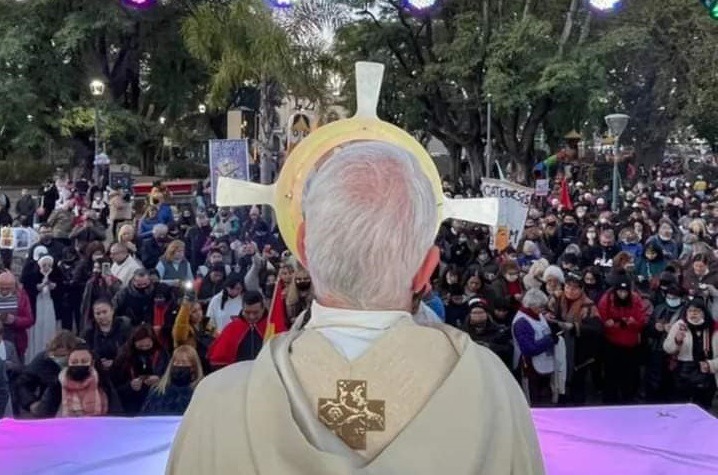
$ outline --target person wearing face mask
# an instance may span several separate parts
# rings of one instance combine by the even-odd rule
[[[524,290],[523,285],[520,279],[520,271],[517,264],[512,261],[506,261],[501,265],[498,278],[494,281],[491,288],[498,301],[502,301],[505,306],[512,309],[512,314],[519,310],[521,299],[523,298]]]
[[[715,287],[718,287],[718,273],[715,272],[715,263],[710,254],[697,254],[692,258],[690,266],[686,268],[683,277],[683,287],[689,294],[694,296],[713,297],[713,294],[718,294]]]
[[[155,268],[159,262],[160,258],[164,255],[169,240],[168,237],[169,228],[163,224],[156,224],[151,231],[151,237],[146,238],[142,241],[142,245],[140,251],[140,259],[146,269]]]
[[[301,313],[310,307],[314,297],[311,278],[306,269],[300,267],[295,272],[293,281],[289,286],[286,293],[285,306],[288,323],[289,327]]]
[[[638,262],[643,256],[643,245],[639,241],[639,239],[635,232],[629,228],[626,228],[621,231],[621,240],[620,245],[621,251],[629,253],[633,257],[634,261]]]
[[[674,283],[667,288],[665,301],[655,307],[653,312],[644,331],[644,338],[647,350],[647,354],[645,378],[645,392],[647,401],[653,403],[669,403],[675,401],[673,378],[671,372],[671,358],[663,349],[663,345],[672,325],[679,319],[684,309],[683,291]]]
[[[133,416],[139,413],[151,388],[158,384],[167,367],[168,357],[151,327],[147,324],[143,324],[133,330],[129,339],[120,349],[112,367],[112,380],[116,388],[126,415]]]
[[[548,303],[548,297],[540,290],[532,289],[527,291],[522,300],[520,309],[516,315],[512,325],[512,332],[514,340],[514,348],[513,367],[520,372],[524,388],[528,389],[527,396],[532,406],[545,406],[550,404],[552,396],[551,379],[556,367],[554,348],[559,341],[559,336],[553,332],[543,314]]]
[[[15,386],[18,404],[25,415],[35,418],[50,418],[56,415],[61,393],[61,389],[58,377],[62,369],[67,366],[68,356],[73,349],[80,343],[79,339],[69,331],[63,330],[56,334],[48,344],[46,350],[38,355],[26,366],[18,377]]]
[[[462,328],[468,333],[472,340],[477,343],[488,348],[492,351],[510,368],[514,351],[511,332],[509,328],[495,323],[493,314],[489,301],[481,298],[475,298],[468,301],[468,312],[463,322]]]
[[[577,222],[577,217],[572,214],[568,213],[564,215],[562,223],[557,232],[558,247],[556,250],[557,255],[561,255],[568,245],[572,244],[576,244],[579,242],[580,234],[580,229]]]
[[[716,391],[716,373],[718,373],[718,332],[715,331],[712,319],[702,299],[697,298],[690,301],[679,320],[671,327],[663,344],[663,348],[667,354],[675,356],[677,364],[673,372],[674,377],[677,400],[681,402],[692,402],[709,411]]]
[[[68,356],[68,364],[60,373],[58,378],[61,386],[61,401],[57,417],[80,417],[103,416],[110,414],[121,414],[122,410],[117,393],[107,377],[102,371],[95,367],[95,359],[89,347],[82,342],[72,350]]]
[[[586,400],[586,378],[590,370],[597,364],[600,346],[602,342],[602,325],[597,308],[592,300],[585,293],[581,274],[569,273],[566,278],[564,292],[559,296],[553,296],[549,298],[548,309],[551,313],[549,319],[563,331],[566,348],[567,371],[570,399],[572,403],[580,405],[584,404]]]
[[[210,241],[210,237],[212,233],[212,227],[208,216],[203,212],[199,212],[195,219],[195,226],[190,227],[186,232],[185,239],[188,257],[192,270],[196,273],[201,265],[205,262],[208,253],[208,249],[207,245]]]
[[[163,256],[157,264],[156,268],[162,282],[175,287],[180,287],[183,283],[194,280],[190,264],[185,257],[185,245],[183,241],[176,240],[169,243]]]
[[[244,280],[242,276],[237,274],[230,274],[225,281],[221,292],[212,297],[207,308],[207,315],[213,322],[219,332],[222,332],[227,325],[231,322],[232,318],[238,316],[242,310],[243,306]]]
[[[620,248],[615,242],[615,235],[614,231],[610,229],[601,231],[599,239],[599,246],[595,248],[590,249],[585,252],[587,263],[594,266],[601,268],[603,272],[607,274],[613,265],[613,258],[620,252]]]
[[[646,289],[655,284],[656,280],[665,269],[668,263],[663,254],[662,248],[654,243],[652,243],[646,246],[643,254],[643,258],[638,261],[638,265],[636,269],[636,276],[641,288]]]
[[[240,223],[238,217],[227,208],[220,208],[212,222],[212,235],[217,237],[230,236],[235,236],[239,234],[240,230]]]
[[[658,234],[651,237],[646,243],[646,245],[654,244],[660,247],[663,251],[664,256],[668,260],[678,259],[680,255],[680,247],[676,240],[673,238],[674,234],[672,223],[663,221],[659,227]]]
[[[183,415],[190,403],[194,390],[205,375],[197,352],[192,346],[184,345],[176,348],[173,353],[169,364],[158,384],[150,390],[141,412],[143,415],[164,416],[179,416]]]
[[[617,274],[614,279],[612,288],[604,294],[598,304],[599,313],[603,323],[606,340],[605,353],[605,373],[604,404],[625,404],[633,402],[638,392],[641,333],[647,322],[646,308],[640,295],[632,290],[630,277],[624,274]]]
[[[268,315],[264,305],[264,299],[260,292],[248,291],[244,295],[244,305],[241,313],[232,320],[212,343],[209,348],[207,355],[211,366],[216,369],[241,361],[254,360],[262,348],[268,325]]]
[[[260,210],[257,206],[253,206],[250,210],[249,214],[249,218],[244,224],[240,232],[240,236],[251,241],[256,242],[259,248],[261,248],[268,243],[267,238],[270,230],[268,225],[261,216]]]
[[[152,321],[155,299],[155,295],[158,290],[158,286],[152,284],[149,274],[145,269],[138,269],[135,273],[129,285],[121,289],[113,298],[113,305],[116,315],[129,318],[133,326],[137,326],[143,323],[149,323]]]
[[[499,267],[490,250],[486,247],[480,247],[477,252],[475,261],[469,265],[469,270],[480,272],[487,283],[489,284],[494,281],[499,271]]]

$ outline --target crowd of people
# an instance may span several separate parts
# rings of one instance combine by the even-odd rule
[[[287,251],[275,226],[264,220],[260,208],[216,208],[203,199],[177,205],[158,183],[138,214],[127,191],[59,178],[42,189],[39,200],[26,192],[13,208],[5,195],[0,203],[3,225],[34,226],[39,237],[19,272],[11,269],[12,255],[3,254],[4,271],[0,275],[0,414],[22,418],[183,414],[202,376],[235,362],[254,359],[263,347],[275,301],[279,301],[286,326],[306,324],[314,292],[310,275]],[[569,181],[571,205],[560,199],[558,185],[549,197],[533,200],[519,246],[493,250],[489,228],[455,221],[444,222],[436,239],[442,257],[429,289],[415,298],[415,320],[430,325],[441,321],[464,330],[476,342],[491,349],[516,376],[533,405],[693,402],[710,409],[715,393],[718,368],[718,335],[712,318],[718,314],[718,189],[701,178],[663,180],[657,167],[650,177],[641,176],[622,194],[619,212],[611,212],[610,191],[586,186],[576,177]],[[475,196],[475,189],[445,183],[446,194]]]

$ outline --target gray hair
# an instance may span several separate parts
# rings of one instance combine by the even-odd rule
[[[411,305],[413,280],[435,240],[438,218],[438,209],[431,183],[420,167],[417,159],[405,150],[391,144],[375,141],[364,141],[351,144],[339,150],[308,181],[303,202],[306,227],[305,243],[307,264],[317,296],[321,299],[328,297],[355,309],[368,310],[408,309]]]
[[[166,235],[168,232],[168,226],[164,224],[156,224],[152,229],[152,233],[154,237],[158,237],[157,236],[162,234]]]
[[[544,272],[542,277],[545,282],[549,277],[553,277],[557,279],[561,284],[565,283],[565,276],[563,270],[559,267],[554,265],[550,265],[552,266],[547,267]]]
[[[544,292],[538,289],[531,289],[527,291],[522,299],[522,305],[527,308],[540,308],[545,307],[548,303],[548,298]]]

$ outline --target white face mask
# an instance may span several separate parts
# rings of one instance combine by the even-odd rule
[[[675,298],[666,298],[666,303],[669,307],[673,307],[674,308],[680,306],[681,302],[681,299],[679,298],[673,297]]]
[[[512,282],[512,283],[517,281],[519,277],[518,275],[513,275],[506,275],[505,277],[508,282]]]
[[[596,237],[596,233],[594,232],[590,232],[586,235],[588,239],[595,239]]]

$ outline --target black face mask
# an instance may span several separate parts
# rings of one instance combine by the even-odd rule
[[[311,286],[311,282],[295,282],[295,284],[298,290],[301,291],[305,291],[309,290]]]
[[[191,382],[191,368],[187,367],[182,367],[174,366],[171,370],[171,380],[172,384],[176,386],[183,387],[188,386]]]
[[[86,366],[68,366],[67,371],[67,376],[72,380],[78,382],[85,381],[90,375],[90,366]]]

